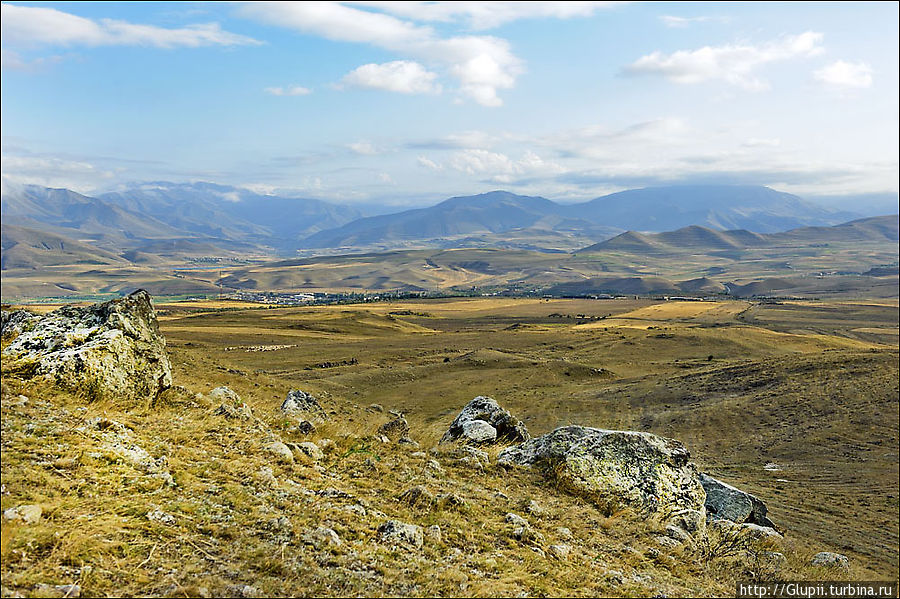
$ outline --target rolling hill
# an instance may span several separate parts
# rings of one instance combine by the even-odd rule
[[[637,254],[674,253],[702,253],[726,250],[771,247],[782,245],[792,245],[842,243],[858,241],[867,242],[882,240],[890,242],[898,240],[898,215],[890,215],[860,219],[830,227],[805,227],[777,233],[763,234],[742,230],[718,231],[705,227],[693,225],[669,232],[655,233],[641,233],[630,231],[579,250],[584,253],[601,252],[628,252]]]
[[[128,260],[99,248],[59,235],[4,223],[0,228],[0,245],[2,252],[0,259],[0,269],[5,271],[9,269],[35,269],[47,266],[70,265],[76,264],[89,265],[121,266],[127,264]]]

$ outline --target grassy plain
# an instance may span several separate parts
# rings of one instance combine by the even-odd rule
[[[241,390],[273,408],[291,385],[366,404],[376,402],[405,413],[423,438],[435,440],[462,405],[477,394],[491,395],[525,420],[536,435],[566,424],[645,430],[684,440],[702,466],[767,498],[777,521],[793,534],[851,553],[885,573],[897,570],[898,423],[897,302],[797,302],[779,305],[744,302],[654,302],[647,300],[531,300],[487,298],[200,314],[171,305],[162,325],[183,375],[221,365],[248,374]],[[260,344],[297,344],[292,348],[268,352],[223,351],[223,347]],[[322,369],[315,364],[355,360],[356,365]],[[253,376],[266,377],[271,387],[256,388]],[[779,463],[780,471],[763,470],[767,463]]]
[[[743,301],[561,300],[474,298],[289,308],[244,308],[199,302],[157,305],[177,383],[194,392],[226,384],[238,392],[261,421],[241,424],[211,415],[214,406],[199,398],[140,408],[94,404],[82,408],[79,398],[4,377],[4,509],[25,502],[43,502],[49,522],[34,529],[3,527],[3,583],[26,587],[42,580],[79,581],[97,593],[188,595],[202,587],[228,593],[228,584],[248,582],[269,594],[418,595],[731,595],[734,580],[750,577],[747,563],[654,550],[653,529],[622,514],[605,519],[590,504],[550,487],[534,473],[468,470],[440,458],[447,473],[436,476],[410,449],[373,442],[371,436],[388,415],[365,410],[374,403],[405,414],[422,449],[432,448],[460,408],[476,395],[490,395],[525,422],[534,436],[568,424],[649,431],[684,441],[703,470],[763,497],[784,534],[788,563],[778,575],[785,579],[898,579],[898,309],[896,301],[817,301],[770,304]],[[140,480],[121,467],[90,456],[75,430],[81,420],[100,413],[127,423],[155,454],[166,454],[180,489],[140,489]],[[312,437],[336,439],[322,472],[301,464],[275,465],[258,450],[266,429],[296,441],[277,409],[292,387],[319,395],[333,419]],[[372,544],[377,524],[386,517],[442,527],[442,539],[413,554]],[[401,491],[416,484],[464,498],[465,509],[421,509],[396,501]],[[512,541],[503,513],[520,512],[531,498],[548,509],[543,517],[528,516],[545,541]],[[303,531],[324,523],[339,532],[346,545],[317,552],[298,540]],[[809,555],[826,549],[850,556],[852,569],[847,575],[808,567]],[[532,549],[556,542],[572,543],[575,551],[560,564]],[[270,521],[285,513],[297,535],[273,542]],[[165,527],[140,517],[154,505],[176,516],[177,526]],[[54,408],[44,397],[69,410],[50,425],[45,421]],[[26,406],[12,407],[8,399],[21,391],[34,399]],[[27,423],[43,432],[40,444],[27,439]],[[366,518],[347,511],[355,503],[366,505]],[[265,482],[267,463],[278,482]],[[572,539],[560,537],[559,526],[572,530]],[[332,487],[350,495],[328,497]],[[79,567],[95,563],[90,575]]]

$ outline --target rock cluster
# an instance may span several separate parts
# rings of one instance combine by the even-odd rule
[[[92,399],[106,398],[129,401],[153,401],[172,384],[171,368],[165,350],[165,340],[160,334],[150,295],[145,291],[139,290],[125,297],[86,307],[66,306],[39,318],[20,311],[3,316],[3,336],[17,335],[3,353],[14,361],[16,371],[48,378],[63,386],[79,390]]]

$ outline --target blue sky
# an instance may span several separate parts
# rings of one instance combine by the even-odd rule
[[[90,194],[138,181],[208,181],[345,202],[427,204],[450,196],[499,189],[575,201],[635,186],[695,182],[763,184],[809,197],[889,192],[898,190],[898,3],[663,3],[543,2],[62,3],[2,3],[2,169],[4,181],[67,187]]]

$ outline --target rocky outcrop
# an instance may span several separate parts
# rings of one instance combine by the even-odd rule
[[[500,440],[515,442],[526,441],[531,438],[524,423],[514,417],[490,397],[478,396],[469,402],[458,415],[442,438],[440,443],[447,443],[459,440],[473,444],[488,443]]]
[[[11,367],[17,373],[49,378],[63,386],[79,390],[91,399],[106,398],[129,401],[153,401],[172,384],[171,368],[165,350],[165,340],[160,334],[150,296],[146,291],[140,290],[125,297],[86,307],[66,306],[41,317],[9,316],[4,323],[4,332],[16,330],[17,336],[2,353],[16,362]]]
[[[705,504],[708,518],[728,520],[740,524],[746,523],[775,529],[775,525],[767,516],[767,508],[763,502],[755,496],[734,487],[716,479],[704,473],[700,473],[700,481],[706,493],[706,500]]]
[[[690,454],[681,442],[644,432],[607,430],[577,426],[567,426],[503,451],[498,455],[498,464],[508,466],[531,466],[545,468],[566,490],[591,499],[609,512],[629,505],[647,515],[655,515],[668,519],[674,514],[693,512],[704,513],[705,493],[700,483],[696,467],[689,460]]]

